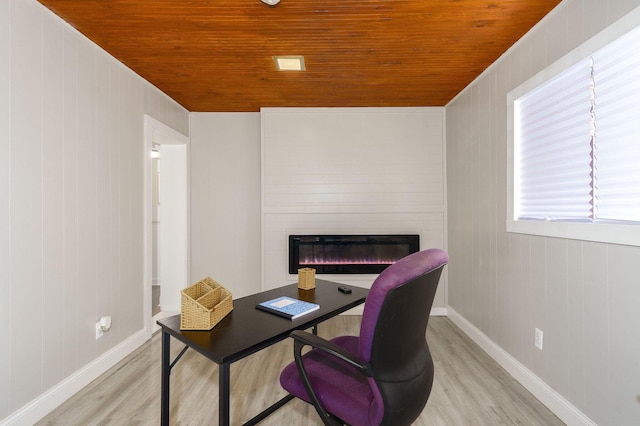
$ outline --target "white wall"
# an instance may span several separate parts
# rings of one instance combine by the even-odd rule
[[[160,202],[158,209],[160,219],[158,238],[159,245],[158,256],[160,265],[159,269],[161,280],[160,305],[163,312],[172,313],[179,313],[181,309],[181,290],[189,285],[189,257],[188,253],[189,213],[188,205],[189,201],[188,178],[187,144],[161,144],[159,148],[161,155],[161,160],[159,180],[159,192]]]
[[[191,113],[190,151],[191,213],[191,281],[196,281],[209,276],[231,291],[235,299],[260,291],[260,117],[259,113]]]
[[[143,115],[147,113],[184,133],[188,133],[188,112],[96,46],[34,0],[0,1],[0,181],[0,317],[5,331],[0,351],[0,418],[29,424],[47,407],[54,406],[60,393],[51,395],[53,387],[69,392],[89,376],[99,374],[102,366],[95,364],[143,329],[143,235],[142,222],[143,166],[147,153],[143,152]],[[95,339],[95,321],[102,315],[112,315],[114,327],[99,340]],[[27,412],[19,409],[31,402]]]
[[[566,0],[447,106],[447,137],[449,224],[449,303],[452,313],[481,340],[485,339],[511,363],[532,373],[531,382],[542,381],[536,387],[547,391],[547,402],[557,403],[565,421],[587,421],[581,414],[602,425],[637,425],[640,418],[640,311],[640,247],[635,247],[506,233],[507,114],[506,97],[508,92],[640,4],[639,0]],[[544,351],[534,348],[534,331],[536,327],[544,330]],[[581,412],[571,414],[572,406]]]
[[[11,97],[11,14],[10,3],[6,1],[0,1],[0,140],[0,324],[10,324],[11,316],[10,306],[11,294],[11,241],[9,237],[11,233]],[[11,392],[10,375],[10,366],[11,350],[5,339],[5,344],[0,345],[0,418],[5,417],[11,410],[10,396]]]
[[[263,250],[264,288],[274,288],[297,280],[297,276],[288,274],[288,234],[353,234],[420,233],[422,248],[437,247],[446,249],[446,201],[444,135],[444,108],[263,108],[262,113],[263,231]],[[323,275],[322,277],[368,288],[377,275]],[[439,287],[434,306],[445,307],[446,272]]]
[[[307,115],[305,123],[307,133],[323,139],[324,146],[332,151],[341,146],[345,152],[362,152],[358,171],[367,170],[358,177],[370,179],[369,185],[391,178],[383,185],[370,189],[368,201],[359,203],[354,214],[354,197],[341,204],[342,211],[336,212],[336,203],[330,200],[319,203],[315,200],[305,206],[306,214],[289,221],[282,215],[266,214],[264,218],[267,235],[271,225],[283,226],[287,229],[333,232],[418,232],[423,235],[422,246],[445,246],[443,119],[443,109],[412,108],[389,111],[345,109],[315,110],[293,109],[280,109],[285,112],[284,123],[299,123],[301,111]],[[190,137],[191,223],[191,277],[193,282],[209,275],[231,290],[235,298],[261,291],[261,231],[261,182],[262,176],[261,151],[261,115],[256,113],[192,113]],[[293,282],[295,277],[287,275],[286,230],[277,234],[284,242],[276,258],[269,254],[271,248],[265,247],[266,258],[265,271],[276,270],[271,288]],[[324,168],[326,172],[347,160],[345,156],[335,159],[332,164],[320,163],[312,147],[299,141],[298,150],[311,158],[311,166]],[[288,170],[310,169],[291,156],[272,148],[270,158],[285,163]],[[290,212],[291,204],[286,200],[274,200],[270,198],[266,213]],[[395,177],[397,185],[405,191],[389,204],[386,194]],[[327,113],[343,122],[344,127],[326,127]],[[405,163],[401,168],[380,170],[380,161],[389,164]],[[445,306],[444,283],[441,287],[439,306]],[[361,285],[369,286],[374,276],[361,278]],[[332,141],[327,139],[327,131],[336,132]],[[377,122],[377,130],[371,133],[370,128]],[[379,149],[362,149],[368,144]],[[380,140],[388,144],[380,149]],[[344,280],[346,276],[331,276]],[[406,180],[397,183],[399,177]]]

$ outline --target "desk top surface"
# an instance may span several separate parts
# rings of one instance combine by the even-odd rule
[[[363,303],[368,293],[368,289],[317,279],[315,290],[299,290],[297,284],[293,284],[233,300],[233,310],[211,330],[205,331],[180,330],[180,314],[157,321],[163,331],[191,347],[218,364],[234,362],[288,337],[291,331],[299,329],[306,329]],[[288,296],[320,305],[320,309],[294,320],[287,319],[255,308],[257,304],[281,296]],[[352,289],[352,294],[345,294],[337,290],[340,285]]]

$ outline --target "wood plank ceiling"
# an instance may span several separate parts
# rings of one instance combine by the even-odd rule
[[[559,0],[283,0],[273,8],[254,0],[38,0],[45,6],[126,65],[191,111],[222,112],[259,111],[260,107],[378,107],[443,106],[465,87],[553,8]],[[301,55],[305,56],[306,72],[276,71],[273,55]]]

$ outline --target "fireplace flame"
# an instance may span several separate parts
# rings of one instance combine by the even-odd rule
[[[343,258],[337,259],[313,258],[314,259],[307,258],[305,259],[301,259],[299,263],[304,266],[315,265],[390,265],[395,263],[399,259],[347,259]]]

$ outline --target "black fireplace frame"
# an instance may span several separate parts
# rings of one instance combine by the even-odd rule
[[[299,268],[314,268],[317,274],[378,274],[400,258],[420,250],[420,236],[416,234],[375,234],[371,235],[363,234],[313,234],[311,235],[289,235],[288,242],[289,246],[289,274],[297,274]],[[395,255],[393,259],[372,263],[351,263],[347,262],[333,263],[300,263],[300,245],[315,245],[334,246],[338,252],[342,246],[362,247],[366,246],[379,249],[387,245],[391,248],[395,246],[392,251]]]

